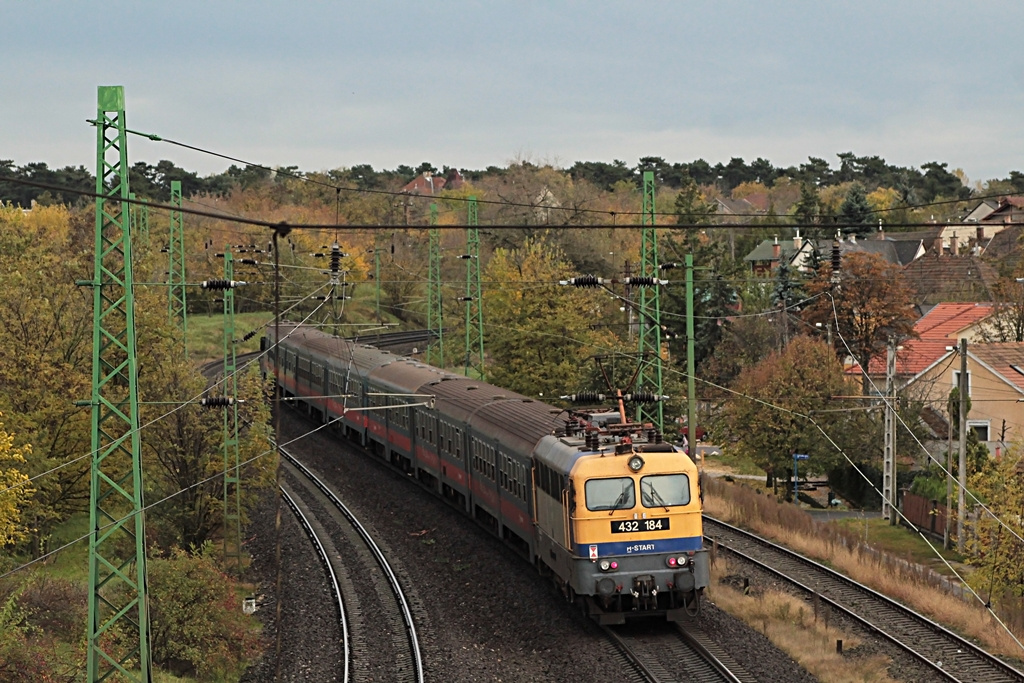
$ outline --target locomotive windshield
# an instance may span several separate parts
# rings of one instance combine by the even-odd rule
[[[644,507],[666,507],[680,505],[686,505],[690,503],[689,477],[685,474],[643,476],[641,480],[641,501]]]
[[[628,477],[618,478],[592,479],[586,481],[585,486],[586,505],[588,510],[593,511],[624,509],[632,509],[635,504],[635,495],[634,480]]]

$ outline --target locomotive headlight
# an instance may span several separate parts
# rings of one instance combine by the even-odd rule
[[[633,472],[637,472],[641,470],[644,465],[644,461],[639,455],[635,455],[630,458],[628,462],[628,466]]]
[[[677,560],[678,566],[683,567],[687,566],[689,559],[687,556],[683,555],[680,555]]]
[[[608,571],[610,568],[610,561],[606,559],[599,561],[599,566],[602,572],[603,571]]]

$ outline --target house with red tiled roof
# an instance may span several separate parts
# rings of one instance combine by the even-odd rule
[[[988,320],[996,311],[993,303],[942,303],[935,306],[915,323],[914,330],[916,337],[902,341],[896,353],[896,378],[898,385],[907,382],[930,366],[939,358],[947,354],[946,348],[957,344],[960,338],[967,338],[970,345],[984,338]],[[869,376],[877,386],[885,386],[886,358],[882,355],[872,358],[869,364]],[[861,366],[855,365],[850,371],[859,374]]]
[[[990,452],[998,457],[1008,444],[1024,439],[1024,409],[1019,402],[1024,401],[1024,342],[967,344],[967,384],[971,405],[966,425],[989,447]],[[942,416],[948,425],[948,398],[951,391],[959,383],[961,364],[958,348],[951,344],[946,351],[905,383],[904,388],[913,399],[922,401],[932,414]]]
[[[401,192],[410,194],[430,196],[437,195],[444,189],[455,190],[463,186],[465,182],[462,174],[455,168],[449,170],[446,176],[440,176],[427,171],[420,174],[402,188]]]

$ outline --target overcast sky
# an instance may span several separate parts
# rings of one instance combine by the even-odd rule
[[[765,157],[779,167],[803,162],[811,155],[837,165],[837,152],[882,156],[890,163],[917,167],[934,159],[964,170],[972,181],[1006,176],[1011,169],[1024,170],[1024,1],[966,2],[940,0],[583,2],[542,1],[414,2],[64,2],[0,0],[0,158],[63,165],[95,166],[95,135],[84,119],[95,117],[97,85],[125,85],[128,127],[253,161],[317,171],[368,162],[378,169],[423,162],[474,169],[521,159],[567,166],[578,160],[637,162],[641,156],[662,156],[671,162]],[[154,162],[165,158],[202,174],[224,171],[229,162],[136,138],[129,143],[130,159]]]

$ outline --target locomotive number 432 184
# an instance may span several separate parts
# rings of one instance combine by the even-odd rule
[[[670,528],[670,518],[648,518],[646,519],[620,520],[611,522],[611,533],[625,533],[648,532],[667,530]]]

